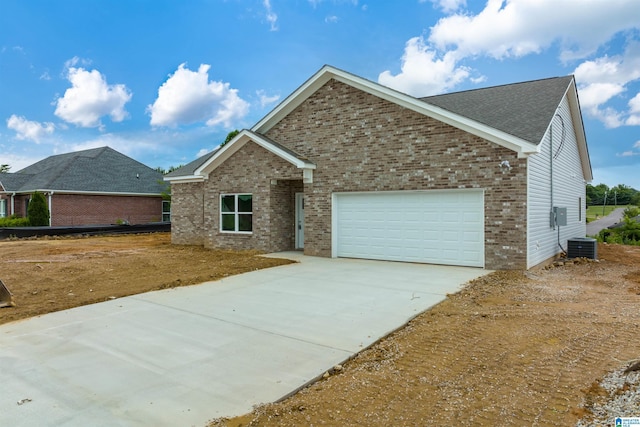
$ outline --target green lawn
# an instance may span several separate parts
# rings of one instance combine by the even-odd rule
[[[604,207],[604,216],[603,213],[603,206],[589,206],[586,212],[587,222],[592,221],[607,215],[617,208],[624,208],[627,206],[620,206],[608,205]]]

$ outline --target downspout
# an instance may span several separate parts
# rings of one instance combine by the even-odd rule
[[[15,215],[15,203],[14,199],[16,194],[14,191],[11,196],[11,215]]]
[[[50,191],[48,195],[49,221],[49,227],[53,226],[52,225],[52,196],[54,192],[52,191]]]
[[[555,214],[553,210],[554,205],[553,202],[553,119],[550,128],[550,145],[549,150],[550,156],[549,154],[550,166],[550,209],[551,227],[555,230],[556,219],[555,218]],[[554,118],[555,120],[555,115]]]

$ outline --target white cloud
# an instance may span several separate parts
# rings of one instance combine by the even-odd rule
[[[277,31],[278,27],[277,23],[278,17],[276,13],[274,12],[270,2],[270,0],[263,0],[263,4],[265,8],[266,12],[266,17],[267,21],[270,25],[270,31]]]
[[[439,8],[445,13],[451,13],[456,11],[467,5],[466,4],[466,0],[430,0],[434,5]],[[420,0],[420,3],[425,3],[427,0]]]
[[[640,125],[640,93],[639,93],[628,102],[629,108],[629,116],[625,123],[628,125]],[[640,141],[638,141],[635,146],[640,148]]]
[[[558,48],[558,57],[563,61],[585,58],[610,41],[614,35],[633,29],[640,29],[640,22],[637,18],[637,1],[629,0],[488,0],[483,10],[475,15],[464,9],[464,2],[456,0],[430,0],[445,11],[458,7],[458,12],[439,20],[424,37],[413,37],[406,44],[401,63],[401,72],[394,76],[387,70],[379,75],[378,82],[413,95],[421,96],[446,91],[467,80],[476,82],[484,80],[465,62],[483,56],[502,60],[540,53],[551,48]],[[629,37],[624,54],[587,61],[576,68],[575,73],[582,105],[587,114],[603,122],[609,128],[640,123],[640,114],[632,113],[635,103],[629,105],[630,112],[619,111],[606,103],[627,93],[629,83],[640,78],[640,44]]]
[[[380,84],[393,88],[402,92],[416,96],[424,96],[441,93],[452,88],[469,77],[471,70],[467,67],[459,65],[454,52],[448,52],[444,54],[440,54],[426,45],[422,37],[416,37],[409,40],[406,44],[404,54],[402,58],[401,72],[394,76],[388,70],[381,73],[377,79]]]
[[[631,125],[640,125],[640,94],[628,101],[629,112],[618,111],[612,107],[604,105],[609,101],[624,94],[631,83],[640,79],[640,43],[632,41],[621,55],[610,56],[606,55],[592,60],[585,61],[576,68],[574,72],[578,86],[581,106],[587,114],[603,122],[607,127],[614,128],[624,124]]]
[[[280,95],[276,95],[268,96],[264,90],[257,90],[256,93],[260,100],[260,103],[261,107],[265,107],[270,104],[272,104],[276,102],[280,99]]]
[[[31,140],[37,143],[39,143],[43,137],[53,134],[55,128],[54,124],[49,122],[41,123],[34,121],[30,121],[22,116],[18,116],[14,114],[7,121],[7,128],[14,130],[17,134],[17,138],[20,140]]]
[[[636,0],[611,0],[607,1],[595,0],[489,0],[484,10],[476,15],[462,13],[443,18],[431,29],[429,41],[440,49],[454,48],[463,55],[488,55],[499,59],[507,57],[519,57],[533,53],[538,53],[557,42],[561,42],[561,59],[566,60],[584,57],[593,52],[604,42],[620,31],[638,27]]]
[[[68,67],[67,78],[73,86],[66,90],[64,96],[57,99],[55,115],[66,121],[82,127],[102,127],[101,117],[108,116],[115,122],[120,122],[129,115],[123,106],[132,99],[132,95],[125,85],[121,84],[109,85],[103,75],[95,69],[90,71],[73,66],[79,61],[76,57],[67,62]]]
[[[203,156],[210,152],[211,150],[203,148],[204,149],[200,149],[196,155],[196,158],[202,157]]]
[[[325,19],[325,23],[337,23],[339,20],[338,16],[334,15],[330,15],[332,16],[326,16]]]
[[[153,105],[148,105],[147,110],[151,115],[151,125],[174,127],[181,124],[190,124],[204,121],[209,127],[221,124],[229,128],[233,121],[243,117],[248,113],[249,104],[238,96],[237,89],[231,89],[229,83],[209,81],[208,71],[211,65],[201,64],[198,71],[192,71],[186,68],[184,62],[178,68],[158,90],[158,96]]]

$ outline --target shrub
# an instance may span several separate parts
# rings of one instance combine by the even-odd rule
[[[27,213],[29,221],[32,226],[49,226],[49,211],[46,200],[44,194],[36,191],[32,196],[31,200],[29,204]]]
[[[623,214],[624,218],[628,218],[629,219],[634,218],[640,215],[640,208],[633,206],[629,206],[624,210]]]
[[[602,242],[632,245],[640,245],[640,223],[635,221],[630,217],[625,217],[621,226],[614,228],[601,230],[597,237],[598,241]]]
[[[25,227],[30,225],[28,218],[19,217],[15,215],[11,215],[13,216],[2,218],[0,218],[0,227]]]

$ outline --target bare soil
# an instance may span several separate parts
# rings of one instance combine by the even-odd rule
[[[608,398],[599,383],[607,373],[628,365],[640,357],[640,246],[599,245],[600,262],[575,261],[551,268],[528,271],[496,272],[472,282],[462,290],[341,366],[331,370],[331,374],[282,402],[257,406],[253,412],[238,418],[213,420],[211,426],[412,426],[447,425],[508,426],[514,425],[569,426],[589,417],[591,406]],[[200,283],[243,272],[282,264],[288,261],[260,257],[257,252],[211,251],[199,247],[171,245],[168,234],[73,239],[0,241],[0,277],[13,293],[17,307],[0,309],[0,324],[58,310],[157,289]]]
[[[12,294],[16,307],[0,308],[0,324],[47,313],[149,291],[181,286],[198,284],[249,271],[290,263],[286,260],[261,257],[258,251],[227,251],[211,250],[195,246],[171,245],[169,233],[94,237],[0,241],[0,277]]]

